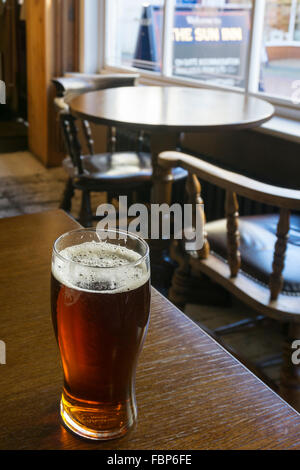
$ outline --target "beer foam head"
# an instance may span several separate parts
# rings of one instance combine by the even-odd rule
[[[134,251],[122,246],[116,245],[106,242],[98,242],[92,241],[68,247],[59,252],[60,257],[54,256],[52,264],[52,273],[57,280],[69,287],[87,291],[111,293],[123,292],[135,289],[146,283],[149,278],[149,272],[145,260],[141,260],[141,255]]]

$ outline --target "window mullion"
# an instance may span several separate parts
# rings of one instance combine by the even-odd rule
[[[79,62],[79,70],[83,73],[94,73],[98,70],[99,56],[99,46],[98,42],[99,32],[99,24],[98,20],[99,4],[98,0],[80,0],[80,39]]]
[[[164,16],[162,38],[162,76],[171,76],[172,74],[173,47],[173,36],[172,34],[174,22],[174,16],[175,0],[165,0],[164,11]]]
[[[117,16],[117,11],[116,2],[111,0],[99,0],[105,3],[104,12],[105,16],[104,25],[103,37],[104,45],[104,65],[107,66],[109,61],[115,64],[120,63],[121,53],[121,43],[118,29],[116,20]]]
[[[266,0],[254,0],[253,4],[252,13],[251,28],[250,33],[248,54],[246,72],[246,78],[245,89],[246,93],[253,92],[257,92],[259,80],[261,63],[261,53],[263,36]]]
[[[295,26],[297,7],[297,0],[292,0],[291,6],[290,9],[289,32],[288,30],[289,41],[293,41],[294,39]]]
[[[99,9],[98,24],[99,38],[98,36],[99,44],[99,63],[98,68],[100,72],[105,66],[106,64],[106,29],[107,19],[106,15],[107,11],[107,0],[98,0],[99,2]]]

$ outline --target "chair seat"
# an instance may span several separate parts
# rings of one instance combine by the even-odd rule
[[[242,270],[251,276],[264,284],[268,285],[272,268],[274,248],[277,239],[276,235],[279,216],[275,214],[270,215],[239,217],[240,246],[240,250],[242,262]],[[296,215],[291,215],[290,229],[285,261],[285,268],[283,272],[284,283],[283,288],[283,292],[289,294],[300,295],[300,216]],[[214,221],[206,224],[206,228],[211,249],[223,258],[227,259],[227,250],[226,219]]]
[[[144,182],[151,181],[152,173],[152,162],[150,153],[140,152],[116,152],[114,153],[107,153],[91,155],[86,155],[81,157],[84,174],[78,176],[77,171],[74,166],[70,157],[66,157],[63,161],[63,167],[70,177],[93,182],[106,181],[112,184],[127,184],[135,182]],[[184,178],[188,175],[185,169],[179,168],[174,168],[173,171],[173,181]]]

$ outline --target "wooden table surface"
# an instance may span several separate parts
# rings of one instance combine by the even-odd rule
[[[50,317],[49,287],[51,250],[54,240],[61,234],[78,226],[63,211],[51,211],[38,214],[0,220],[0,244],[1,248],[0,267],[1,302],[0,339],[5,341],[7,350],[7,364],[0,367],[0,449],[150,449],[154,450],[231,449],[300,449],[300,416],[282,400],[163,297],[153,290],[151,317],[149,331],[139,363],[137,381],[138,424],[127,436],[119,440],[97,443],[85,441],[72,435],[60,424],[58,408],[62,384],[62,374]]]
[[[71,110],[81,118],[101,124],[147,130],[153,132],[198,132],[242,129],[256,127],[270,119],[274,112],[273,106],[266,101],[238,93],[204,88],[144,86],[135,87],[123,87],[108,89],[87,93],[74,98],[70,103]]]
[[[254,128],[269,120],[274,115],[274,107],[266,101],[239,93],[205,88],[162,86],[133,86],[107,89],[86,93],[74,98],[70,103],[70,109],[77,117],[100,124],[125,128],[136,131],[145,130],[150,133],[150,145],[152,158],[153,176],[153,185],[151,197],[151,203],[162,203],[166,202],[161,186],[164,182],[158,163],[158,156],[160,152],[167,150],[174,150],[178,145],[180,133],[189,132],[220,132],[224,131]]]

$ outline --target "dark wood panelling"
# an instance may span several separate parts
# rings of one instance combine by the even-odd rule
[[[78,66],[78,0],[57,0],[50,2],[43,0],[33,0],[28,2],[26,14],[27,26],[28,104],[29,136],[29,148],[46,166],[54,166],[60,164],[64,154],[53,104],[53,100],[55,95],[51,80],[54,76],[62,75],[68,71],[76,71]]]
[[[271,184],[298,189],[300,185],[299,180],[299,172],[300,168],[299,159],[299,144],[280,138],[251,130],[220,133],[186,134],[183,140],[182,145],[186,152],[190,151],[194,153],[204,154],[213,158],[214,162],[219,164],[225,167]]]

